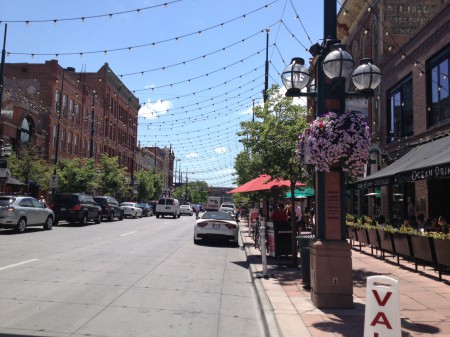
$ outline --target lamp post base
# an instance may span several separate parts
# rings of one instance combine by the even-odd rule
[[[352,270],[351,247],[347,241],[318,241],[313,243],[310,249],[311,267],[311,298],[313,303],[317,308],[324,309],[349,309],[353,308],[353,291]]]

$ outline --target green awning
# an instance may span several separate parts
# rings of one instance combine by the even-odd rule
[[[297,198],[304,198],[313,197],[315,194],[314,188],[308,187],[304,188],[299,188],[295,189],[294,193],[294,197]],[[287,192],[285,196],[286,198],[290,198],[291,196],[291,192]]]

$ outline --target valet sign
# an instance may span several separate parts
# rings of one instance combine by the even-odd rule
[[[394,279],[384,276],[372,276],[367,278],[366,297],[366,302],[364,326],[364,337],[401,337],[401,332],[400,309],[399,302],[398,281]]]

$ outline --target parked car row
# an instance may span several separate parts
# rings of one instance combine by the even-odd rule
[[[30,196],[0,196],[0,228],[12,228],[21,233],[25,231],[28,226],[43,226],[44,229],[49,230],[55,225],[64,220],[70,223],[79,223],[85,226],[90,220],[97,224],[104,219],[112,221],[116,218],[121,221],[127,216],[135,218],[154,215],[153,207],[147,203],[124,202],[120,204],[116,199],[110,196],[92,196],[82,193],[57,193],[49,207],[40,201]]]

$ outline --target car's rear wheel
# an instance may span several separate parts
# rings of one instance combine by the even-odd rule
[[[109,220],[111,223],[114,219],[114,212],[112,209],[109,216]]]
[[[45,229],[43,230],[51,230],[53,226],[53,218],[51,216],[47,216],[49,217],[47,218],[45,223],[44,224],[43,228]]]
[[[157,218],[159,218],[159,214],[157,212],[156,217]]]
[[[137,217],[137,213],[136,211],[133,217],[134,218],[136,219]]]
[[[23,218],[20,218],[17,225],[16,230],[18,233],[22,233],[25,232],[27,224],[26,218],[22,217]]]
[[[173,219],[176,219],[177,218],[177,214],[175,212],[173,215]]]
[[[119,216],[119,220],[123,220],[124,218],[124,214],[122,211]]]
[[[96,220],[95,218],[95,223],[98,224],[102,223],[101,222],[102,217],[101,213],[98,213]]]
[[[80,224],[84,226],[87,225],[88,219],[88,218],[87,214],[83,214],[83,215],[82,219],[79,220]]]

